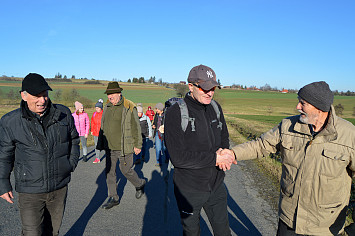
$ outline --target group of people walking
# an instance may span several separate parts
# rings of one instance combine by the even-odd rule
[[[142,108],[123,96],[122,89],[117,82],[109,83],[104,93],[107,94],[108,102],[104,108],[102,100],[95,104],[96,110],[91,119],[91,132],[94,138],[97,151],[95,155],[99,158],[99,151],[104,150],[106,154],[106,182],[108,190],[108,198],[101,208],[109,209],[119,204],[120,200],[117,194],[116,167],[118,161],[120,171],[136,189],[135,197],[139,199],[143,196],[147,179],[139,177],[133,168],[135,155],[140,162],[145,159],[148,139],[155,136],[157,167],[170,160],[174,168],[173,177],[175,197],[180,215],[184,235],[200,235],[200,214],[203,207],[211,224],[214,235],[231,235],[228,218],[227,190],[224,183],[225,171],[230,170],[231,166],[241,160],[265,157],[272,153],[279,151],[281,155],[282,171],[280,187],[278,236],[301,235],[338,235],[346,232],[351,235],[355,235],[353,225],[345,229],[346,210],[349,203],[352,178],[355,172],[355,126],[337,116],[332,105],[334,96],[327,83],[323,81],[307,84],[299,90],[297,108],[301,114],[283,119],[278,125],[255,140],[232,147],[230,146],[228,130],[221,106],[213,98],[216,88],[220,89],[215,73],[210,67],[199,65],[191,69],[187,78],[189,91],[181,101],[173,104],[167,111],[162,103],[155,104],[156,114],[150,107],[145,115]],[[15,176],[16,190],[19,194],[19,205],[23,235],[58,235],[65,207],[67,192],[67,186],[79,160],[79,144],[81,140],[83,151],[83,161],[87,160],[86,140],[89,133],[89,119],[81,103],[75,101],[75,112],[71,114],[70,110],[62,105],[52,103],[48,96],[48,91],[52,90],[43,77],[39,74],[29,73],[22,82],[21,94],[22,100],[19,108],[3,116],[0,122],[0,197],[13,204],[13,190],[9,175],[13,169]]]

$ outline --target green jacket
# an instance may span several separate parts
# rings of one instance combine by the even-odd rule
[[[135,104],[131,101],[122,97],[123,101],[119,106],[123,106],[122,117],[117,118],[117,122],[121,122],[121,127],[120,125],[121,131],[121,143],[120,147],[121,155],[122,156],[129,154],[134,153],[134,147],[141,149],[142,145],[142,141],[140,124]],[[109,122],[113,122],[116,120],[108,120],[105,115],[108,110],[113,109],[112,103],[108,103],[105,108],[102,117],[101,126],[101,130],[99,135],[99,142],[101,138],[108,140],[116,137],[109,137],[105,134],[104,129],[105,131],[105,125],[107,126]],[[98,149],[110,149],[107,141],[104,141],[104,147]],[[100,137],[101,135],[104,137]]]
[[[352,179],[355,169],[355,126],[335,115],[334,107],[332,106],[328,122],[325,128],[313,138],[308,125],[299,122],[299,116],[290,117],[282,120],[280,124],[264,134],[256,140],[235,146],[233,150],[238,160],[252,159],[266,156],[280,150],[282,166],[281,185],[279,204],[279,216],[288,226],[294,228],[297,234],[314,235],[336,235],[343,231],[347,207],[350,196]]]

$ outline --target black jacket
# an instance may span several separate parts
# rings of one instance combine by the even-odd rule
[[[189,191],[202,191],[206,192],[215,190],[223,181],[225,175],[223,171],[216,167],[216,151],[220,148],[229,148],[229,135],[222,111],[221,107],[218,105],[221,112],[220,120],[222,123],[222,130],[218,129],[217,115],[211,104],[205,105],[200,103],[192,98],[188,93],[184,99],[188,108],[189,117],[195,118],[195,123],[196,131],[191,131],[191,123],[189,122],[185,133],[181,127],[181,117],[179,105],[177,103],[170,107],[166,112],[164,127],[166,144],[174,167],[174,182],[177,187]]]
[[[48,108],[45,115],[41,119],[33,113],[29,111],[26,102],[22,101],[20,108],[8,113],[1,118],[0,123],[0,195],[13,190],[10,181],[10,173],[14,169],[15,183],[15,188],[17,192],[26,193],[47,193],[61,188],[69,184],[71,173],[77,165],[80,152],[79,149],[79,137],[75,127],[73,118],[69,109],[63,105],[53,104],[49,101]]]

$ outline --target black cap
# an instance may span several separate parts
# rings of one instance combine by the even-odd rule
[[[306,85],[299,90],[298,95],[298,96],[318,109],[323,111],[325,112],[329,112],[332,104],[333,103],[334,95],[330,89],[328,84],[323,81],[319,81],[321,82],[314,82],[307,85]]]
[[[22,87],[21,92],[25,91],[32,95],[36,95],[44,91],[49,90],[53,91],[52,90],[49,86],[44,77],[36,73],[30,73],[23,79],[22,83]]]
[[[202,89],[207,90],[209,90],[216,86],[220,88],[220,86],[217,82],[216,79],[216,75],[214,71],[209,67],[204,65],[200,65],[192,68],[189,73],[188,78],[188,82],[191,83],[198,83]]]

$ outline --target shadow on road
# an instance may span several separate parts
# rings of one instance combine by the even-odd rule
[[[259,231],[249,219],[238,205],[230,195],[228,190],[227,188],[228,198],[227,196],[228,205],[229,209],[234,213],[237,218],[236,218],[232,215],[229,212],[229,222],[231,230],[237,235],[240,236],[247,236],[251,235],[255,236],[262,235]]]
[[[65,235],[65,236],[78,235],[83,235],[86,227],[91,218],[101,206],[107,198],[107,192],[106,177],[105,168],[98,177],[96,181],[97,186],[98,186],[93,197],[90,202],[77,220]],[[120,200],[122,198],[127,180],[122,174],[120,170],[118,164],[116,168],[117,178],[117,184],[118,182],[117,191]],[[101,159],[101,160],[105,158],[105,154]]]

